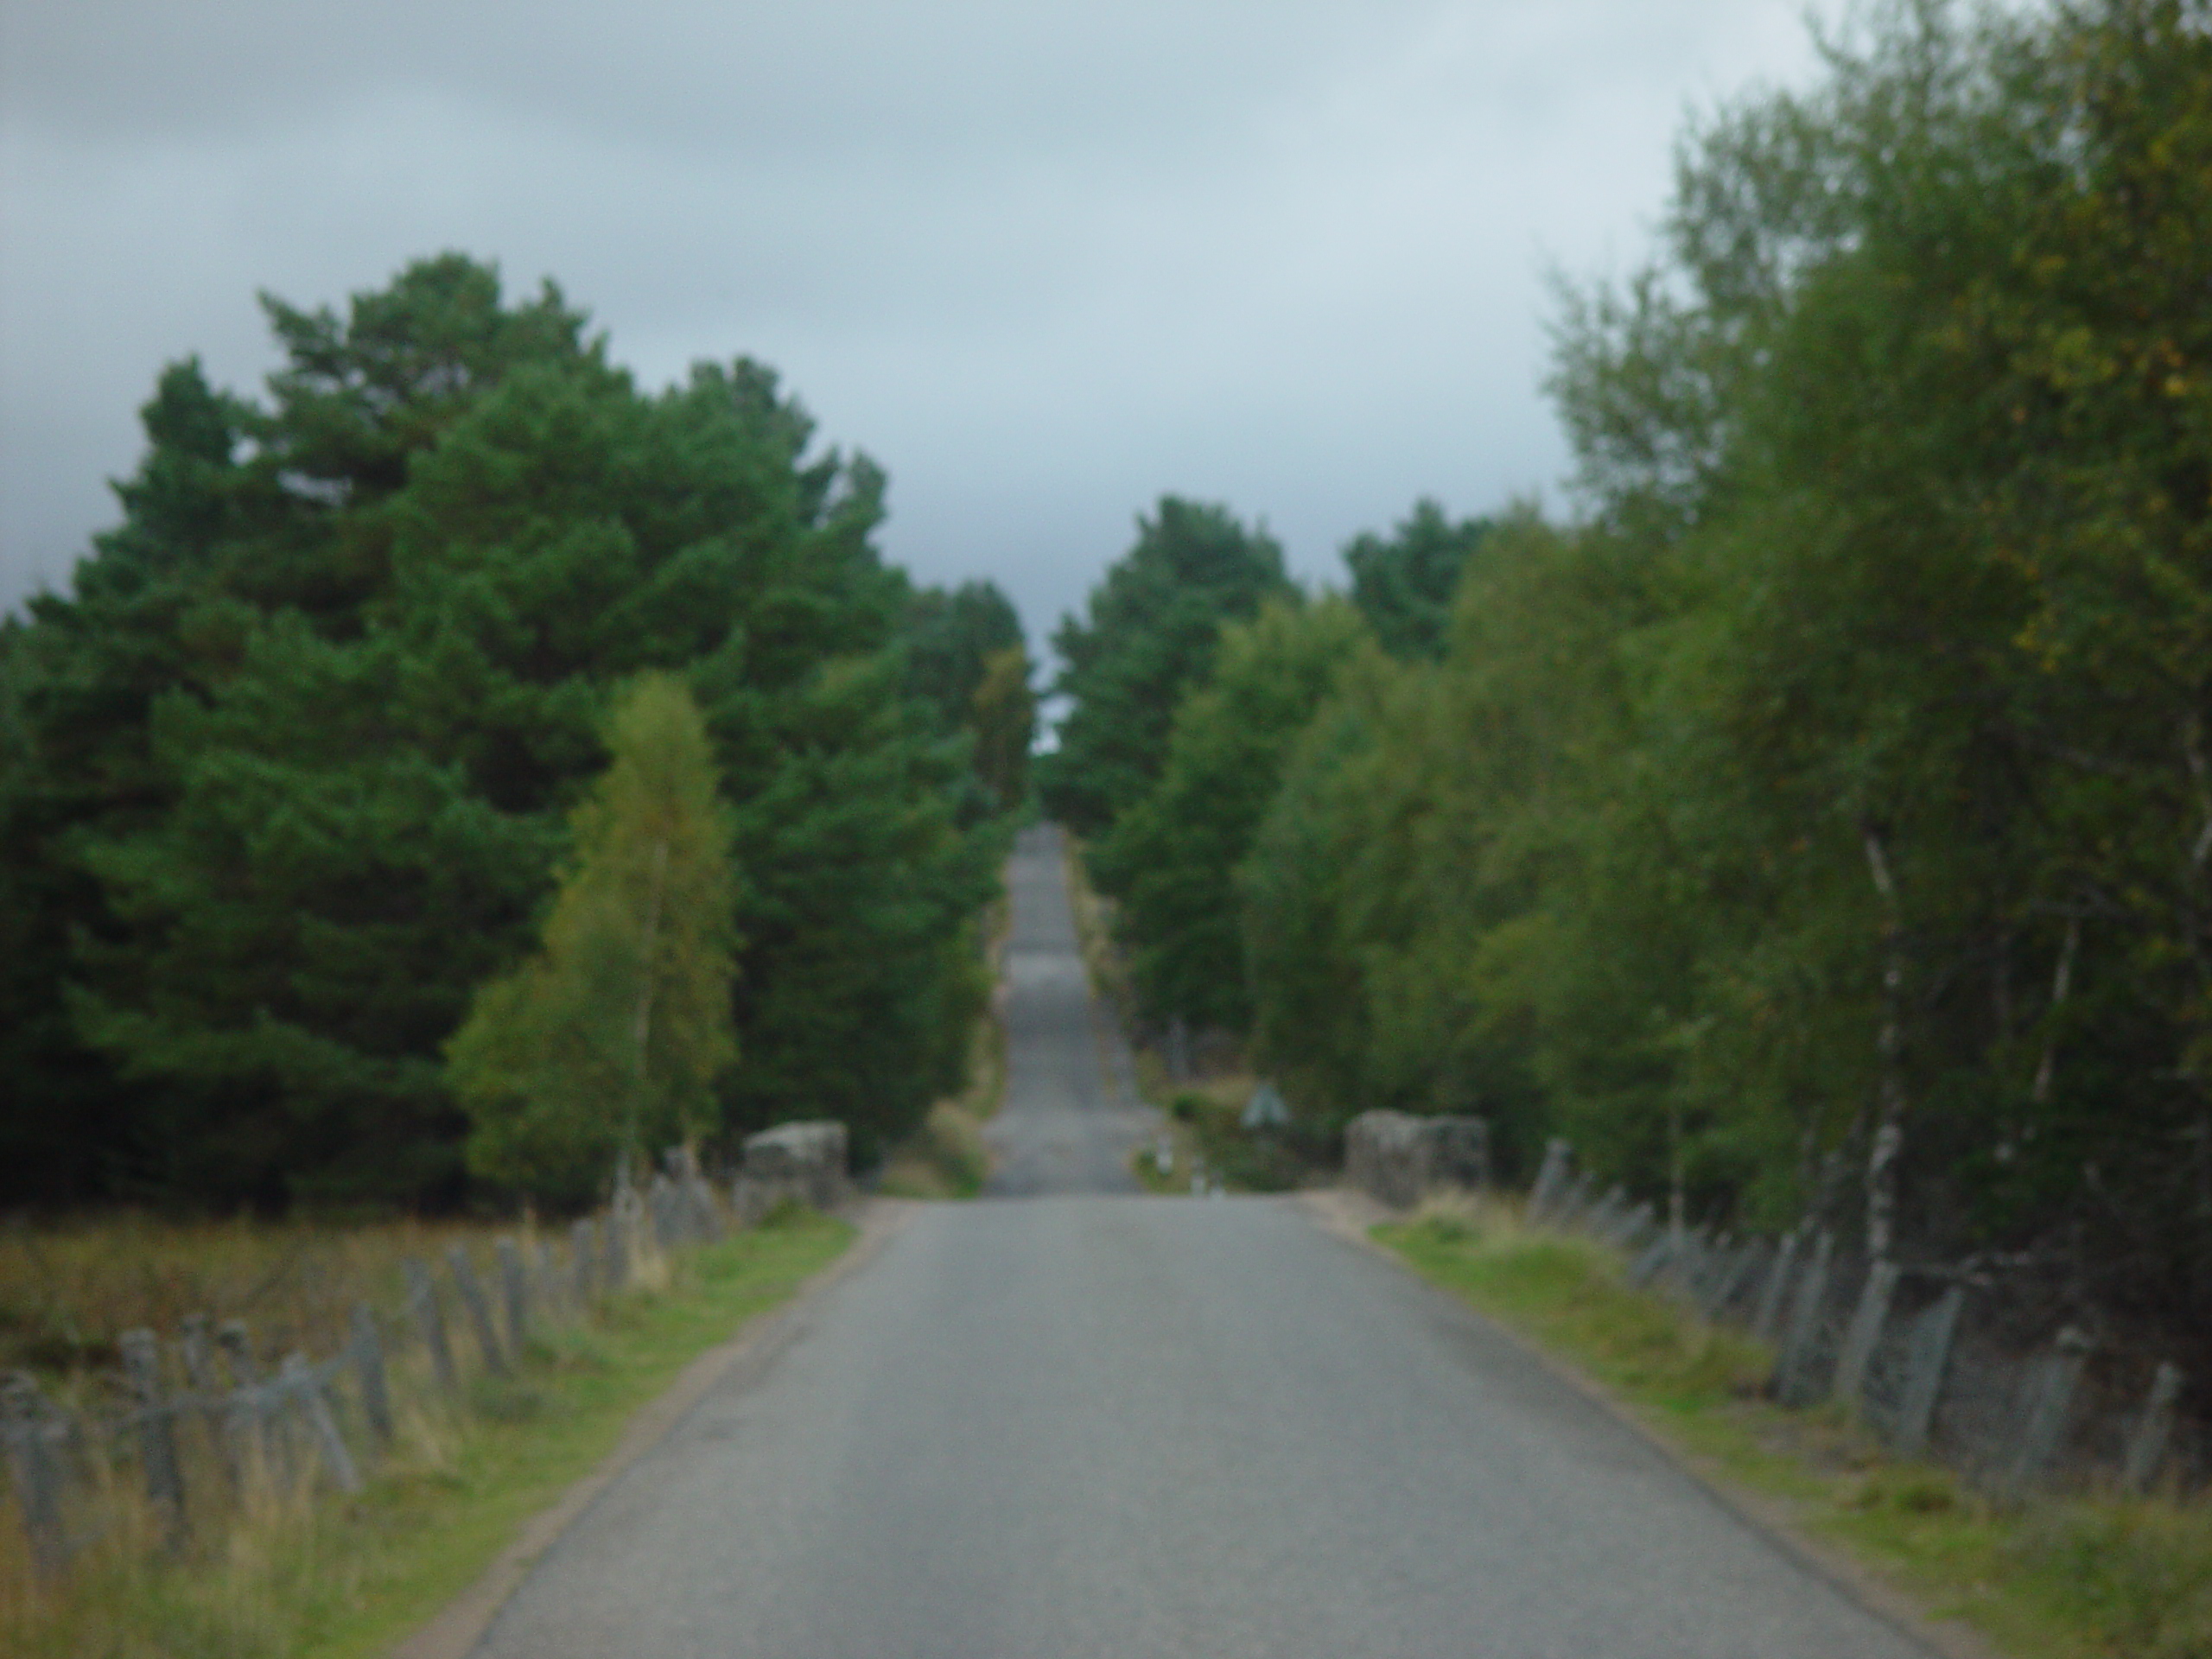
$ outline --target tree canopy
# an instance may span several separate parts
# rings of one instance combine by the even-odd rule
[[[1144,1014],[1156,1022],[1179,1017],[1196,1024],[1242,1032],[1249,1018],[1234,875],[1274,795],[1285,753],[1333,688],[1340,670],[1368,639],[1357,612],[1338,598],[1306,604],[1294,594],[1268,599],[1251,621],[1226,625],[1211,672],[1177,708],[1163,768],[1153,787],[1115,820],[1093,849],[1091,863],[1102,884],[1122,898],[1117,920]]]
[[[1071,702],[1058,728],[1058,747],[1040,760],[1039,783],[1046,810],[1084,835],[1101,830],[1148,790],[1165,762],[1176,703],[1210,669],[1223,622],[1249,617],[1268,595],[1291,593],[1280,545],[1262,528],[1246,528],[1226,507],[1163,496],[1151,518],[1139,518],[1137,539],[1089,596],[1086,617],[1065,616],[1052,639],[1062,664],[1054,689]]]
[[[415,264],[340,314],[264,302],[285,359],[260,402],[213,390],[193,360],[167,370],[144,413],[149,449],[68,594],[40,597],[9,637],[0,826],[21,951],[6,975],[7,1184],[19,1194],[167,1194],[224,1201],[456,1202],[467,1191],[460,1114],[439,1058],[478,987],[524,959],[569,846],[569,815],[607,764],[601,720],[615,687],[649,670],[677,676],[704,717],[732,832],[739,954],[729,1013],[747,1064],[719,1082],[717,1121],[734,1131],[798,1112],[849,1116],[862,1145],[916,1117],[957,1061],[979,991],[968,931],[993,882],[1003,821],[974,810],[973,740],[907,682],[902,629],[923,605],[873,547],[884,480],[868,459],[817,448],[810,419],[758,363],[703,364],[665,391],[640,391],[554,288],[509,305],[491,268],[448,254]]]
[[[1577,454],[1580,515],[1562,525],[1520,510],[1455,527],[1432,506],[1347,549],[1357,601],[1387,650],[1350,651],[1306,719],[1238,697],[1297,674],[1281,618],[1233,637],[1277,656],[1187,677],[1157,760],[1085,800],[1140,980],[1160,1007],[1236,1022],[1309,1127],[1375,1105],[1486,1112],[1507,1168],[1562,1131],[1596,1173],[1720,1223],[1825,1225],[1870,1257],[2022,1262],[2114,1329],[2140,1317],[2202,1342],[2212,1249],[2212,10],[2201,0],[2122,0],[1969,13],[1933,1],[1878,7],[1828,43],[1816,84],[1726,105],[1687,131],[1656,256],[1624,282],[1564,290],[1552,387]],[[1122,729],[1117,680],[1069,674],[1070,732]],[[1225,991],[1217,869],[1235,845],[1243,972]],[[1274,777],[1248,836],[1224,832],[1262,771]]]
[[[1388,537],[1364,532],[1343,548],[1343,557],[1351,577],[1351,596],[1385,650],[1401,658],[1440,656],[1453,595],[1465,564],[1494,526],[1488,518],[1452,522],[1436,502],[1424,498]]]
[[[609,766],[571,815],[571,849],[535,954],[476,990],[467,1018],[447,1045],[449,1084],[472,1125],[467,1152],[471,1167],[500,1183],[561,1202],[588,1200],[620,1156],[650,1167],[654,1147],[697,1141],[719,1126],[714,1084],[738,1058],[730,1015],[734,880],[709,734],[689,691],[671,674],[647,673],[623,690],[606,726]]]

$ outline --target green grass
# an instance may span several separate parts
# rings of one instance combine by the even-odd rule
[[[349,1659],[383,1652],[471,1585],[527,1522],[607,1457],[636,1411],[664,1390],[687,1363],[754,1316],[787,1299],[804,1278],[838,1255],[855,1235],[845,1224],[803,1214],[702,1249],[679,1263],[666,1289],[627,1295],[597,1325],[537,1344],[511,1381],[479,1382],[470,1414],[416,1417],[406,1427],[405,1448],[362,1497],[251,1518],[197,1544],[185,1560],[165,1560],[124,1533],[82,1563],[62,1593],[40,1602],[17,1596],[0,1616],[0,1653],[71,1659]]]
[[[2202,1505],[2090,1496],[2053,1497],[2021,1509],[1989,1503],[1940,1466],[1894,1462],[1834,1408],[1788,1412],[1760,1396],[1770,1356],[1756,1344],[1706,1325],[1663,1297],[1627,1288],[1618,1257],[1588,1241],[1524,1230],[1504,1205],[1437,1206],[1372,1233],[1423,1275],[1587,1376],[1711,1478],[1754,1494],[1811,1536],[1847,1551],[1939,1619],[1960,1619],[2017,1659],[2212,1659],[2212,1516]]]

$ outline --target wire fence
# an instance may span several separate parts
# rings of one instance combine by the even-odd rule
[[[28,1370],[0,1375],[0,1433],[10,1499],[38,1581],[59,1580],[90,1546],[128,1537],[169,1553],[241,1516],[361,1491],[410,1422],[502,1410],[499,1389],[531,1348],[599,1322],[615,1297],[664,1279],[672,1259],[759,1222],[787,1199],[830,1208],[844,1192],[842,1127],[799,1125],[785,1129],[834,1130],[834,1173],[794,1164],[772,1130],[723,1195],[679,1149],[644,1190],[626,1185],[606,1211],[575,1221],[563,1237],[500,1236],[486,1256],[456,1243],[437,1261],[406,1258],[401,1298],[384,1306],[365,1299],[353,1306],[346,1341],[320,1360],[296,1348],[276,1357],[264,1351],[247,1321],[187,1315],[171,1333],[135,1328],[118,1339],[118,1368],[73,1379],[67,1402],[54,1397]]]
[[[1670,1227],[1619,1186],[1598,1195],[1587,1173],[1577,1173],[1567,1142],[1551,1142],[1526,1206],[1531,1224],[1590,1237],[1623,1253],[1628,1282],[1669,1294],[1710,1322],[1735,1328],[1773,1347],[1770,1393],[1792,1407],[1836,1403],[1904,1457],[1930,1459],[1953,1468],[1980,1490],[2003,1499],[2053,1487],[2141,1494],[2157,1489],[2196,1492],[2205,1485],[2211,1448],[2202,1426],[2182,1414],[2183,1372],[2162,1355],[2051,1319],[2051,1300],[2026,1278],[2010,1278],[1980,1263],[1874,1262],[1838,1248],[1832,1234],[1808,1229],[1775,1238]]]

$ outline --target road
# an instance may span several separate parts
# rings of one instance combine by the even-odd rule
[[[1925,1651],[1846,1599],[1481,1321],[1372,1253],[1324,1232],[1294,1199],[1158,1198],[1125,1194],[1124,1159],[1144,1120],[1103,1079],[1050,837],[1028,836],[1015,861],[1009,1094],[996,1135],[1005,1198],[922,1207],[873,1260],[804,1308],[772,1363],[712,1395],[595,1502],[535,1568],[477,1649],[487,1659],[1149,1659],[1149,1656],[1530,1659],[1909,1659]]]
[[[1138,1104],[1130,1084],[1128,1058],[1117,1033],[1092,1005],[1065,884],[1058,831],[1046,826],[1025,832],[1008,873],[1014,918],[1003,969],[1007,984],[1007,1086],[1005,1104],[985,1130],[996,1165],[987,1191],[996,1197],[1141,1191],[1128,1166],[1131,1150],[1156,1124],[1156,1115]]]

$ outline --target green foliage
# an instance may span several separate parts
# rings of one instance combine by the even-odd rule
[[[1258,1064],[1281,1079],[1302,1120],[1325,1126],[1372,1105],[1421,1112],[1478,1110],[1491,1117],[1506,1164],[1539,1137],[1537,1074],[1528,1034],[1557,930],[1535,903],[1540,877],[1573,857],[1558,836],[1573,815],[1560,745],[1586,754],[1604,747],[1612,728],[1611,687],[1591,648],[1612,636],[1630,596],[1585,547],[1522,515],[1488,534],[1464,571],[1445,664],[1398,663],[1370,652],[1297,742],[1239,877]]]
[[[1028,799],[1030,760],[1035,727],[1035,701],[1031,684],[1031,665],[1026,649],[1019,645],[993,652],[984,659],[984,671],[971,696],[969,714],[976,737],[975,766],[977,776],[1000,810],[1012,813],[1025,806]]]
[[[983,812],[1017,811],[1027,801],[1028,755],[1034,728],[1034,698],[1030,684],[1030,665],[1018,617],[1004,594],[989,582],[970,582],[950,592],[934,588],[918,591],[910,604],[902,634],[910,690],[934,710],[943,730],[968,734],[972,745],[971,762]]]
[[[1358,613],[1339,599],[1306,605],[1292,597],[1268,600],[1251,622],[1226,626],[1211,675],[1177,709],[1164,767],[1151,789],[1120,816],[1093,849],[1090,864],[1101,886],[1122,896],[1116,929],[1128,950],[1131,976],[1142,1014],[1156,1021],[1179,1015],[1198,1024],[1241,1032],[1250,1018],[1233,876],[1274,792],[1284,753],[1333,686],[1338,672],[1367,638]]]
[[[2032,14],[1897,5],[1831,46],[1819,86],[1726,107],[1686,137],[1660,257],[1622,286],[1566,294],[1554,388],[1578,454],[1587,515],[1566,531],[1518,514],[1466,531],[1448,624],[1427,632],[1452,529],[1433,508],[1351,550],[1364,607],[1392,651],[1356,654],[1294,741],[1237,870],[1254,1054],[1313,1127],[1368,1106],[1483,1110],[1497,1123],[1505,1167],[1560,1130],[1601,1177],[1745,1224],[1824,1224],[1929,1258],[1990,1249],[2049,1252],[2116,1322],[2155,1322],[2168,1351],[2201,1343],[2212,1249],[2206,1058],[2212,1046],[2212,11],[2198,0],[2106,0]],[[1212,949],[1201,904],[1150,907],[1135,896],[1201,830],[1162,827],[1141,791],[1100,842],[1141,959]],[[1176,736],[1222,715],[1189,699]]]
[[[1342,552],[1352,578],[1351,597],[1386,651],[1401,658],[1440,656],[1452,598],[1464,566],[1494,526],[1491,519],[1474,518],[1453,524],[1436,503],[1424,498],[1388,539],[1369,533],[1357,537]]]
[[[645,674],[623,692],[607,727],[610,767],[572,815],[572,850],[535,956],[482,988],[447,1050],[451,1090],[473,1123],[467,1152],[471,1167],[499,1183],[559,1204],[587,1200],[621,1154],[650,1163],[652,1149],[678,1141],[694,1144],[719,1125],[714,1083],[737,1058],[730,1007],[734,880],[708,733],[688,690],[667,674]]]
[[[1247,530],[1226,508],[1165,496],[1150,519],[1139,518],[1137,540],[1090,596],[1087,620],[1065,617],[1052,640],[1063,665],[1054,689],[1072,701],[1058,730],[1058,747],[1039,762],[1039,780],[1046,811],[1084,836],[1103,830],[1147,791],[1165,764],[1175,706],[1210,669],[1223,622],[1249,617],[1266,597],[1293,592],[1283,569],[1281,549],[1262,528]]]
[[[639,392],[553,289],[510,308],[490,269],[451,254],[416,264],[339,315],[267,303],[286,357],[264,405],[212,391],[193,362],[169,369],[144,412],[149,449],[67,596],[43,596],[6,648],[8,737],[0,753],[0,839],[24,952],[0,975],[11,1088],[3,1185],[18,1196],[133,1192],[232,1201],[458,1202],[465,1132],[438,1058],[480,987],[524,957],[567,846],[567,816],[607,763],[596,722],[613,686],[645,670],[679,673],[704,716],[731,821],[741,947],[732,1008],[747,1065],[720,1084],[721,1119],[733,1133],[796,1114],[849,1114],[861,1142],[916,1120],[958,1054],[980,988],[969,935],[1005,836],[982,801],[962,734],[912,694],[899,641],[913,593],[873,548],[883,478],[867,459],[816,450],[811,422],[759,364],[702,365],[665,392]]]
[[[946,728],[957,728],[969,723],[976,695],[988,676],[990,663],[1001,652],[1022,648],[1024,642],[1019,620],[1009,600],[990,582],[973,581],[950,591],[931,588],[917,591],[910,600],[902,632],[909,686],[914,695],[930,703]]]

